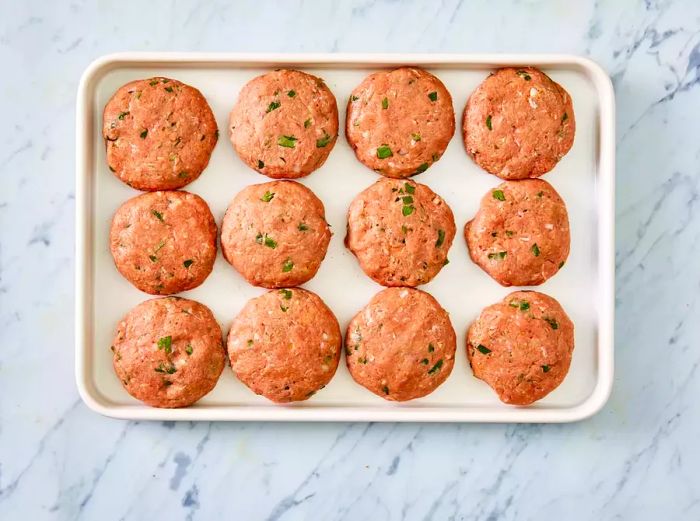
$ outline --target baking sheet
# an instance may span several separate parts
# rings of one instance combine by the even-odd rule
[[[95,411],[118,418],[177,420],[457,421],[538,422],[574,421],[591,415],[602,407],[609,394],[613,378],[614,214],[614,100],[609,79],[595,63],[574,56],[530,55],[265,55],[129,53],[104,57],[91,65],[83,76],[78,96],[77,129],[77,166],[76,380],[83,400]],[[433,294],[450,315],[458,339],[455,368],[445,383],[428,397],[400,404],[385,401],[353,382],[342,360],[337,373],[328,386],[306,402],[279,406],[251,393],[226,367],[215,390],[189,409],[150,409],[128,395],[113,372],[109,347],[117,322],[131,307],[153,296],[142,293],[122,278],[113,265],[108,243],[109,224],[114,211],[126,200],[140,194],[119,181],[107,168],[101,130],[102,109],[113,92],[127,81],[154,76],[173,77],[201,89],[214,111],[222,136],[202,177],[184,188],[206,199],[219,225],[231,198],[246,185],[270,181],[243,164],[234,153],[226,132],[229,113],[241,87],[254,76],[276,67],[295,67],[322,77],[338,100],[341,130],[344,126],[345,108],[350,91],[371,71],[409,64],[422,66],[438,76],[452,94],[458,129],[442,158],[426,172],[412,178],[439,193],[453,209],[458,231],[449,254],[450,262],[434,280],[420,288]],[[462,232],[464,224],[473,216],[484,193],[502,181],[472,163],[461,141],[461,114],[469,94],[495,66],[526,65],[539,66],[570,92],[574,103],[577,131],[573,147],[554,170],[542,177],[555,187],[567,204],[572,232],[571,253],[563,270],[537,289],[558,299],[575,324],[575,347],[570,373],[558,389],[529,408],[502,405],[492,390],[471,374],[465,351],[465,331],[478,312],[518,288],[503,288],[470,261]],[[344,332],[350,318],[383,288],[364,275],[353,255],[343,246],[347,209],[353,198],[379,176],[358,162],[342,134],[325,165],[301,181],[322,199],[333,234],[327,256],[316,277],[302,287],[318,293],[335,313]],[[199,288],[179,294],[210,306],[226,335],[231,321],[247,300],[266,291],[249,285],[219,254],[212,273]]]

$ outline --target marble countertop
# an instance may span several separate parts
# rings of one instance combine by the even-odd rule
[[[0,61],[5,72],[0,84],[0,106],[5,122],[0,128],[0,441],[0,519],[190,519],[295,520],[308,519],[455,520],[600,519],[700,519],[700,410],[695,401],[700,393],[699,256],[700,111],[700,3],[690,0],[565,2],[545,1],[381,1],[341,2],[290,0],[285,2],[89,1],[53,2],[0,0]],[[74,186],[74,107],[78,78],[89,62],[102,54],[122,50],[480,52],[562,52],[589,55],[612,75],[617,97],[616,379],[612,397],[602,412],[585,422],[563,425],[272,424],[127,422],[104,418],[88,410],[78,397],[73,378]]]

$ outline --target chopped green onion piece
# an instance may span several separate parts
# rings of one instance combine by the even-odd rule
[[[435,364],[428,372],[429,375],[432,375],[438,372],[441,368],[443,364],[443,359],[439,359]]]
[[[393,153],[391,149],[388,145],[381,145],[381,146],[377,148],[377,157],[380,159],[384,159],[393,156]]]
[[[445,231],[439,228],[438,233],[438,237],[435,244],[436,247],[440,247],[444,243],[445,237]]]
[[[278,101],[274,101],[270,103],[266,110],[266,113],[268,113],[280,107],[281,105],[282,104]]]
[[[159,350],[163,349],[166,354],[170,354],[172,351],[172,336],[168,336],[160,338],[157,342],[157,346],[158,350]]]
[[[316,147],[319,148],[325,148],[331,140],[332,138],[330,135],[324,132],[324,136],[321,138],[317,139],[316,143]]]
[[[295,142],[297,141],[297,137],[292,136],[283,135],[279,137],[277,142],[279,146],[285,147],[288,148],[295,148]]]

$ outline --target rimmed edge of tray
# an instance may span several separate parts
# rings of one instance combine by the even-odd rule
[[[615,171],[615,104],[613,87],[609,76],[596,62],[580,56],[561,54],[367,54],[360,53],[323,54],[129,52],[106,55],[92,62],[83,73],[78,87],[76,115],[76,182],[75,363],[76,382],[80,396],[89,408],[105,416],[122,419],[173,421],[319,421],[541,423],[560,423],[577,421],[590,417],[601,410],[610,396],[614,377]],[[597,356],[598,377],[594,390],[584,402],[574,407],[550,409],[504,407],[500,410],[424,407],[393,407],[283,406],[194,406],[182,409],[139,408],[108,405],[94,388],[88,374],[92,356],[92,292],[93,261],[91,253],[93,188],[91,166],[93,162],[91,142],[94,137],[94,119],[90,108],[96,83],[109,71],[120,66],[156,66],[209,67],[236,63],[259,67],[279,65],[365,67],[415,64],[424,67],[484,68],[510,65],[557,66],[575,66],[584,71],[595,87],[599,103],[598,124],[598,173],[596,180],[598,219],[598,282],[599,286]]]

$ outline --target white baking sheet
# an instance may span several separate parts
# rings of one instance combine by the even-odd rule
[[[614,155],[614,100],[609,79],[597,65],[579,57],[541,55],[264,55],[130,53],[104,57],[91,65],[83,76],[78,97],[77,128],[77,167],[76,377],[81,396],[90,407],[103,414],[120,418],[178,420],[452,421],[549,422],[575,421],[600,410],[609,395],[613,377]],[[305,403],[277,406],[249,391],[227,367],[214,391],[190,408],[171,410],[149,408],[129,396],[112,371],[110,344],[117,322],[131,307],[151,297],[132,287],[115,269],[107,244],[110,219],[120,204],[139,193],[120,182],[107,168],[101,130],[102,109],[110,96],[122,83],[155,75],[175,78],[201,89],[215,113],[222,136],[202,177],[185,188],[207,200],[219,225],[229,201],[245,186],[270,180],[248,168],[236,156],[227,138],[228,114],[241,87],[254,76],[276,67],[296,67],[322,77],[336,96],[343,130],[346,102],[351,91],[371,70],[416,63],[437,75],[452,93],[458,129],[441,160],[414,180],[426,184],[443,197],[454,211],[458,232],[449,254],[450,262],[432,282],[420,287],[434,295],[449,313],[458,338],[455,368],[445,383],[428,397],[401,404],[386,402],[353,382],[343,361],[330,384]],[[465,330],[482,308],[497,301],[516,288],[503,288],[470,261],[461,229],[474,214],[482,195],[501,180],[480,170],[466,154],[461,139],[461,113],[469,95],[494,66],[528,64],[541,67],[572,94],[578,130],[573,147],[553,171],[543,177],[555,187],[567,203],[572,233],[571,254],[562,272],[536,289],[557,298],[575,323],[575,348],[570,373],[558,389],[530,408],[502,405],[488,386],[472,376],[465,354]],[[379,177],[356,160],[342,133],[325,166],[300,181],[321,197],[334,234],[327,255],[316,277],[303,286],[319,294],[335,313],[344,331],[349,319],[382,288],[366,276],[343,243],[348,205],[355,196]],[[211,307],[225,334],[232,320],[247,300],[266,291],[249,285],[219,254],[213,272],[200,288],[180,294]]]

